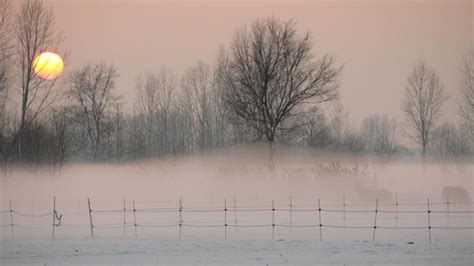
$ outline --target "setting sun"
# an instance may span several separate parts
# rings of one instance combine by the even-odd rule
[[[36,57],[33,63],[34,72],[41,78],[47,80],[51,80],[55,79],[63,72],[64,64],[62,58],[58,55],[54,53],[50,52],[43,52]]]

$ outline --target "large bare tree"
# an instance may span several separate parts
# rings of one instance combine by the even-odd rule
[[[297,128],[299,124],[292,122],[287,129],[284,124],[290,117],[294,117],[303,112],[311,105],[334,100],[338,98],[339,79],[341,68],[335,66],[335,58],[329,54],[325,54],[318,58],[313,55],[311,38],[309,32],[302,35],[297,33],[294,21],[282,21],[275,18],[268,18],[256,21],[248,28],[242,28],[235,33],[232,43],[226,73],[225,104],[231,115],[236,118],[242,120],[262,134],[272,147],[277,135],[291,132],[292,128]]]
[[[406,119],[406,131],[412,140],[421,145],[423,158],[426,154],[427,148],[432,135],[436,128],[442,113],[442,107],[447,98],[444,87],[441,83],[436,72],[428,67],[423,61],[416,65],[408,79],[406,87],[405,98],[403,104],[403,109]]]
[[[21,138],[22,133],[29,124],[33,123],[36,118],[54,102],[59,94],[54,86],[55,80],[51,81],[42,79],[36,75],[33,69],[33,62],[37,55],[44,51],[56,51],[63,40],[61,34],[56,32],[55,25],[54,15],[51,9],[45,6],[43,0],[26,0],[21,3],[20,9],[13,24],[13,29],[16,39],[16,55],[19,57],[15,60],[19,65],[18,78],[21,89],[21,112],[20,123],[18,132],[19,146],[19,153],[21,158]]]
[[[115,79],[117,76],[117,72],[114,66],[102,63],[95,65],[88,65],[72,73],[69,80],[69,98],[72,100],[74,116],[76,120],[86,131],[90,142],[91,152],[94,159],[98,159],[100,150],[107,124],[108,119],[116,108],[119,103],[119,98],[115,93]]]

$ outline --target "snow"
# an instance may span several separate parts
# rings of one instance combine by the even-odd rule
[[[17,264],[30,265],[77,265],[82,264],[121,265],[138,265],[142,264],[165,265],[190,264],[195,265],[274,265],[279,264],[296,265],[380,265],[471,265],[474,261],[474,248],[472,242],[439,242],[431,244],[423,243],[394,242],[349,241],[290,241],[278,240],[274,241],[234,240],[172,240],[117,238],[104,238],[96,239],[76,239],[34,240],[8,240],[0,243],[0,264],[5,265]]]
[[[266,169],[266,157],[258,154],[251,156],[238,155],[195,157],[120,165],[73,165],[65,167],[60,175],[40,172],[36,174],[19,171],[0,177],[0,265],[82,265],[86,264],[125,265],[148,264],[174,265],[178,264],[207,265],[273,265],[278,264],[297,265],[474,265],[474,206],[463,204],[450,205],[449,210],[443,202],[442,191],[445,186],[461,186],[474,196],[473,165],[428,165],[423,168],[419,164],[400,161],[384,164],[375,162],[370,168],[373,173],[350,176],[335,176],[318,174],[316,164],[322,161],[311,156],[282,155],[275,170]],[[394,199],[379,201],[375,242],[372,242],[374,219],[375,197],[372,192],[383,190],[398,196],[399,210],[406,212],[394,214]],[[58,214],[63,215],[61,226],[55,227],[55,239],[51,240],[53,197],[55,197]],[[180,197],[183,201],[183,223],[182,240],[178,240],[178,209]],[[91,199],[95,238],[90,238],[90,225],[87,198]],[[319,241],[318,199],[321,199],[323,241]],[[429,244],[427,198],[430,198],[430,218],[432,245]],[[13,208],[14,236],[12,241],[10,222],[10,200]],[[358,165],[351,159],[341,162],[347,169]],[[194,208],[215,209],[220,211],[193,212]],[[172,212],[148,211],[155,208],[171,208]],[[224,198],[230,211],[224,216]],[[343,198],[347,204],[345,213],[341,213]],[[271,209],[273,201],[277,210],[273,218]],[[247,207],[253,209],[265,208],[265,211],[246,211]],[[272,223],[276,224],[274,238],[272,242]],[[292,216],[288,211],[292,195]],[[237,212],[233,211],[234,197],[236,198]],[[226,241],[224,225],[229,224]],[[135,239],[134,218],[138,225]],[[134,202],[137,210],[135,217],[132,211]],[[250,225],[265,225],[261,227],[244,227]],[[123,214],[124,198],[127,212]],[[324,165],[330,164],[332,159],[328,158]],[[126,229],[122,230],[125,215]],[[366,188],[358,190],[362,183]]]

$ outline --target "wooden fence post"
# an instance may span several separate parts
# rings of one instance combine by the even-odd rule
[[[92,214],[91,203],[89,198],[87,199],[88,201],[89,214],[90,220],[90,224],[91,236],[93,239],[94,235],[93,226]]]
[[[225,235],[225,240],[227,240],[227,210],[226,197],[224,200],[224,219]]]
[[[236,199],[235,194],[233,199],[234,207],[234,218],[235,230],[237,233],[237,216],[236,203]]]
[[[274,204],[274,200],[272,200],[272,240],[274,240],[274,230],[275,226],[274,217],[275,209]]]
[[[53,210],[52,214],[53,218],[52,227],[52,238],[56,237],[55,236],[55,231],[56,215],[56,211],[55,207],[56,203],[56,199],[54,195],[53,200]]]
[[[179,215],[178,214],[179,223],[179,240],[181,240],[182,236],[182,208],[183,210],[182,205],[182,198],[180,198],[179,203],[178,209]]]
[[[320,199],[318,199],[318,207],[319,225],[320,231],[319,229],[320,235],[320,241],[322,241],[322,226],[321,211],[322,211],[320,203]]]
[[[345,230],[346,224],[346,205],[345,194],[343,194],[343,224]]]
[[[398,194],[395,194],[395,218],[396,228],[398,228],[398,204],[399,206],[398,201]]]
[[[450,222],[450,207],[449,196],[449,192],[447,195],[447,203],[446,201],[447,207],[447,226],[449,226]]]
[[[428,214],[428,224],[429,240],[429,244],[431,244],[431,229],[430,214],[431,212],[430,207],[429,198],[427,198],[427,202]]]
[[[13,214],[12,203],[10,199],[9,203],[10,209],[10,220],[11,234],[11,238],[13,241],[14,237],[14,229]]]
[[[290,218],[289,216],[290,220],[289,222],[290,224],[290,233],[292,230],[292,205],[293,207],[292,202],[292,197],[290,194],[290,202],[289,206],[290,210],[289,209],[290,213]]]
[[[137,238],[137,228],[136,213],[135,201],[133,199],[132,203],[133,209],[134,226],[134,230],[135,238]]]
[[[125,239],[126,235],[126,199],[124,196],[123,213],[123,236]]]
[[[372,241],[375,241],[375,233],[377,226],[377,222],[378,206],[378,197],[376,200],[375,214],[374,217],[373,235]]]

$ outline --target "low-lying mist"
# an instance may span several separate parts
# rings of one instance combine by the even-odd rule
[[[234,197],[240,202],[269,203],[273,200],[277,202],[288,202],[290,195],[295,200],[310,204],[319,198],[324,202],[341,202],[344,195],[347,202],[374,202],[377,197],[381,202],[392,203],[397,195],[399,202],[425,202],[428,197],[434,201],[442,201],[442,191],[446,186],[461,187],[471,198],[474,194],[473,175],[473,164],[464,162],[443,162],[427,161],[424,165],[420,159],[392,159],[355,156],[294,148],[278,147],[271,157],[267,148],[262,146],[253,146],[223,150],[205,154],[198,154],[164,158],[120,164],[76,164],[66,165],[58,172],[15,169],[0,178],[0,191],[2,203],[49,203],[54,195],[58,202],[73,202],[82,201],[89,197],[94,202],[121,202],[124,197],[130,200],[149,203],[167,201],[175,201],[182,197],[184,203],[212,202],[219,203]]]

